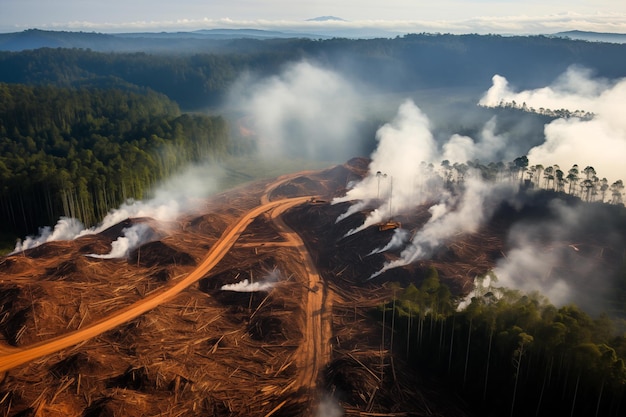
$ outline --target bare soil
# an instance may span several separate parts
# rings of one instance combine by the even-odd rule
[[[206,200],[201,211],[163,225],[151,219],[130,219],[102,233],[73,240],[48,243],[22,253],[0,258],[0,416],[295,416],[321,415],[333,408],[348,416],[466,416],[461,405],[430,381],[408,372],[401,356],[381,346],[381,323],[372,320],[371,310],[392,297],[386,282],[421,283],[431,265],[438,269],[441,278],[458,296],[468,292],[473,278],[490,270],[505,248],[506,215],[473,235],[459,236],[445,245],[432,260],[393,270],[372,280],[366,279],[396,253],[363,256],[388,242],[393,232],[371,228],[346,239],[343,234],[364,219],[362,212],[335,226],[335,219],[347,206],[329,204],[333,197],[345,194],[345,184],[366,175],[368,160],[356,159],[324,171],[297,173],[235,189]],[[152,231],[152,239],[133,251],[127,259],[96,259],[84,255],[91,253],[107,253],[123,228],[135,222],[146,222]],[[270,276],[276,279],[273,289],[257,292],[223,291],[222,286],[243,281],[258,282]],[[398,218],[409,231],[417,231],[429,218],[426,206]]]

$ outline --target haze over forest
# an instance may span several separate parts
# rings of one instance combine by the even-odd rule
[[[72,14],[30,26],[24,4],[10,3],[15,23],[0,18],[0,118],[0,176],[1,256],[0,312],[7,310],[2,338],[13,348],[23,348],[18,334],[36,312],[13,314],[26,294],[18,280],[8,283],[21,258],[35,259],[55,242],[73,242],[118,233],[107,248],[79,255],[94,262],[133,260],[139,266],[142,247],[165,239],[181,218],[205,219],[206,201],[235,201],[236,187],[312,168],[305,181],[280,182],[262,198],[299,197],[324,189],[329,200],[315,198],[285,214],[321,271],[322,292],[369,290],[381,297],[381,307],[368,306],[371,329],[383,323],[380,351],[406,359],[406,369],[420,369],[468,402],[467,416],[478,412],[545,413],[558,402],[544,396],[568,398],[555,415],[620,415],[626,384],[626,211],[625,207],[626,153],[626,9],[610,0],[594,13],[581,2],[573,2],[572,13],[559,15],[547,5],[534,15],[514,18],[494,8],[492,17],[445,20],[432,11],[432,19],[343,19],[345,8],[304,19],[239,16],[235,19],[174,17],[175,12],[141,21],[105,14],[93,21]],[[381,385],[354,398],[329,364],[323,379],[343,393],[331,393],[317,408],[339,416],[354,408],[392,412],[383,401],[389,363],[381,359],[381,373],[367,372]],[[288,280],[278,268],[265,266],[264,277],[221,281],[218,287],[199,280],[202,292],[270,293]],[[15,394],[24,378],[0,371],[0,408],[8,397],[25,410],[28,402]],[[479,387],[467,387],[468,375],[482,378]],[[467,339],[461,350],[454,345],[454,335]],[[82,415],[98,408],[88,400]],[[497,390],[495,380],[507,392],[506,400]],[[326,286],[330,275],[337,288]],[[360,370],[372,368],[356,361]]]

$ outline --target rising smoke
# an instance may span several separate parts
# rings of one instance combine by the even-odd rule
[[[258,282],[251,282],[247,278],[237,283],[223,285],[220,289],[224,291],[245,292],[266,292],[270,290],[275,286],[275,282],[268,282],[264,281]]]
[[[277,285],[280,279],[280,272],[277,268],[273,270],[258,281],[251,282],[247,279],[233,284],[222,285],[221,290],[225,291],[244,292],[268,292]]]
[[[308,62],[303,61],[289,66],[279,75],[262,79],[258,79],[250,75],[241,79],[233,89],[230,95],[230,107],[238,109],[252,122],[250,128],[256,136],[258,153],[261,157],[268,158],[298,157],[326,161],[344,161],[352,157],[358,139],[357,126],[363,120],[362,102],[355,86],[339,74]]]
[[[128,256],[129,251],[137,247],[147,239],[145,238],[151,234],[150,228],[144,224],[138,224],[122,230],[122,235],[112,242],[111,247],[111,251],[107,254],[100,255],[98,254],[89,254],[88,256],[95,258],[106,259],[124,258]]]
[[[590,313],[601,313],[606,307],[605,300],[609,299],[613,281],[619,270],[620,262],[626,243],[623,239],[624,221],[619,218],[618,212],[608,205],[592,205],[575,202],[567,203],[561,200],[555,199],[550,202],[542,219],[537,221],[523,220],[513,226],[508,233],[507,244],[510,248],[505,258],[500,259],[493,271],[498,278],[498,286],[510,287],[528,291],[538,291],[547,296],[551,302],[560,306],[573,301]],[[612,250],[617,252],[615,256],[611,255]]]
[[[494,75],[493,84],[480,101],[481,106],[492,107],[514,101],[525,110],[554,109],[583,110],[594,114],[591,119],[557,118],[545,126],[545,143],[521,143],[518,135],[498,130],[498,118],[492,117],[474,137],[456,133],[442,138],[432,125],[430,118],[411,99],[401,103],[394,119],[379,128],[376,134],[377,147],[372,154],[368,173],[360,182],[353,184],[345,196],[335,199],[333,203],[348,202],[353,203],[337,222],[363,210],[370,212],[362,225],[347,232],[353,234],[424,204],[428,204],[431,217],[409,242],[408,234],[399,229],[382,251],[403,248],[399,259],[385,265],[375,274],[430,257],[443,243],[457,234],[474,232],[487,221],[499,203],[512,197],[518,189],[518,181],[495,183],[484,181],[479,173],[469,170],[450,187],[442,162],[464,164],[477,158],[483,163],[511,160],[526,153],[531,164],[558,165],[565,170],[574,164],[594,166],[600,174],[613,180],[625,178],[626,124],[622,106],[626,99],[626,80],[594,80],[588,70],[572,67],[550,86],[528,91],[515,92],[503,76]],[[344,160],[355,155],[356,126],[363,118],[360,90],[343,76],[308,62],[289,65],[281,75],[264,79],[247,78],[240,81],[231,93],[231,105],[241,110],[249,117],[258,140],[258,152],[266,158],[299,156],[330,160]],[[98,227],[85,230],[77,220],[64,218],[52,229],[44,229],[39,237],[29,237],[15,247],[17,252],[50,240],[68,239],[90,233],[97,233],[129,217],[152,217],[158,220],[171,220],[182,212],[193,208],[194,197],[210,194],[216,185],[206,181],[222,176],[216,171],[205,173],[206,167],[192,167],[187,173],[172,180],[155,192],[154,198],[145,202],[130,202],[111,212]],[[498,264],[495,271],[501,284],[528,290],[541,290],[560,304],[583,295],[569,278],[554,270],[563,252],[546,252],[535,242],[534,233],[551,228],[557,237],[572,224],[552,222],[550,226],[529,224],[512,228],[509,238],[510,252]],[[142,230],[126,230],[114,244],[109,257],[127,253]],[[244,281],[224,289],[249,291],[263,289],[264,281],[253,283]],[[567,210],[552,208],[563,217]],[[588,267],[581,265],[579,269],[585,273]]]
[[[410,237],[410,231],[400,228],[394,229],[394,233],[390,241],[385,246],[372,250],[368,255],[368,256],[393,250],[400,248],[403,248],[406,244]]]
[[[517,152],[517,147],[513,147],[511,139],[507,133],[496,134],[497,118],[494,116],[485,124],[480,134],[479,138],[476,142],[470,137],[457,134],[453,134],[448,141],[442,145],[443,154],[441,159],[453,162],[464,162],[479,159],[483,161],[510,161],[519,156]]]
[[[626,154],[626,119],[623,114],[623,105],[626,101],[626,79],[611,81],[603,79],[593,79],[591,71],[578,67],[571,67],[550,86],[528,91],[515,92],[504,77],[497,75],[493,76],[493,85],[480,100],[481,105],[494,107],[506,103],[514,103],[529,110],[538,112],[543,109],[591,112],[595,116],[590,120],[575,117],[569,118],[558,118],[544,127],[546,142],[527,151],[530,164],[541,164],[545,166],[556,164],[565,172],[575,164],[594,167],[601,175],[607,177],[610,182],[626,178],[626,166],[622,157]]]
[[[468,159],[456,159],[475,157],[491,144],[495,153],[506,146],[506,137],[493,135],[494,120],[490,120],[477,142],[470,138],[455,135],[440,148],[434,138],[428,117],[411,101],[407,101],[400,106],[395,120],[380,128],[377,133],[378,147],[372,155],[368,175],[343,197],[335,199],[335,203],[358,200],[358,201],[336,220],[340,221],[376,201],[376,208],[369,213],[362,225],[349,231],[348,235],[356,233],[418,205],[426,203],[430,205],[431,218],[401,253],[401,258],[385,265],[375,276],[389,269],[405,265],[430,256],[445,240],[458,233],[475,231],[488,217],[499,201],[514,194],[517,182],[498,184],[484,181],[476,173],[468,172],[463,180],[464,186],[459,189],[460,193],[453,193],[443,187],[444,178],[436,173],[442,161],[465,163]]]
[[[372,278],[388,270],[431,257],[435,250],[439,248],[444,242],[456,235],[464,233],[473,233],[491,217],[502,201],[512,199],[517,191],[517,182],[496,184],[485,181],[475,175],[465,180],[464,187],[460,195],[452,195],[444,201],[430,207],[431,217],[409,244],[402,252],[399,259],[386,263],[381,270],[374,274]]]
[[[334,200],[335,203],[358,200],[363,202],[352,207],[343,215],[338,218],[338,222],[372,202],[379,202],[378,207],[369,214],[362,226],[347,233],[353,234],[392,216],[393,212],[403,211],[412,205],[421,203],[432,197],[432,193],[435,189],[430,182],[422,162],[430,162],[437,159],[437,144],[431,133],[427,116],[411,101],[406,101],[398,108],[398,113],[393,121],[381,127],[377,133],[378,146],[372,155],[368,175],[360,182],[347,192],[345,196]]]
[[[477,139],[455,134],[442,144],[436,142],[427,117],[414,103],[407,101],[399,109],[395,119],[377,132],[378,147],[374,153],[367,176],[334,202],[352,201],[353,205],[338,218],[338,222],[359,211],[372,209],[362,225],[348,232],[352,234],[406,211],[418,204],[429,204],[431,217],[404,248],[397,260],[386,263],[372,278],[390,269],[428,258],[447,240],[460,233],[473,233],[490,218],[496,208],[504,201],[512,201],[518,191],[519,180],[501,183],[485,182],[480,175],[469,170],[465,175],[462,186],[451,192],[444,188],[440,163],[444,161],[464,163],[478,157],[482,163],[497,162],[489,157],[508,156],[503,162],[512,161],[517,155],[506,154],[509,148],[520,149],[512,143],[516,139],[505,133],[495,134],[496,119],[490,119]],[[591,119],[575,117],[557,118],[545,126],[545,143],[525,148],[530,164],[559,165],[566,170],[574,164],[594,166],[600,174],[615,180],[625,177],[626,169],[623,159],[626,154],[626,120],[620,112],[621,103],[626,102],[626,81],[592,80],[590,72],[579,68],[571,68],[551,86],[531,91],[513,92],[504,77],[494,76],[493,85],[480,101],[482,106],[495,106],[514,101],[522,108],[531,111],[550,108],[554,109],[583,110],[594,114]],[[580,229],[583,219],[599,219],[591,205],[564,206],[556,198],[550,207],[552,215],[549,221],[519,223],[511,228],[508,238],[509,253],[498,262],[494,272],[499,285],[530,291],[540,291],[558,305],[574,301],[591,312],[599,311],[598,301],[604,297],[609,286],[608,279],[599,279],[591,286],[589,280],[598,264],[577,256],[578,248],[573,242],[585,235]]]
[[[47,242],[61,240],[71,240],[86,235],[99,233],[129,218],[149,217],[162,222],[174,220],[182,213],[187,213],[195,211],[201,198],[205,197],[215,192],[224,173],[218,166],[210,165],[193,165],[188,167],[180,173],[163,182],[154,192],[153,198],[143,201],[129,200],[118,208],[110,211],[101,223],[91,228],[87,228],[77,219],[62,217],[53,228],[47,227],[41,228],[38,236],[30,236],[17,243],[13,253],[33,248]],[[122,235],[112,243],[112,250],[108,254],[91,256],[109,259],[126,256],[133,249],[143,243],[147,237],[152,236],[147,231],[146,225],[140,223],[124,229]]]
[[[354,143],[358,139],[355,127],[363,117],[359,109],[360,102],[354,86],[338,74],[306,62],[290,65],[281,75],[261,80],[250,77],[242,79],[233,89],[231,96],[231,105],[237,107],[253,120],[258,136],[258,150],[261,157],[271,158],[299,156],[313,159],[342,161],[352,156]],[[71,240],[83,235],[99,233],[128,218],[150,217],[160,221],[171,221],[182,213],[194,210],[197,199],[213,193],[225,173],[216,165],[194,165],[157,187],[152,198],[145,201],[130,200],[108,214],[99,225],[86,229],[77,219],[63,218],[52,228],[48,227],[42,228],[38,236],[29,236],[17,243],[13,253],[32,248],[46,242],[57,240]],[[147,237],[140,224],[126,229],[114,243],[111,253],[99,256],[109,258],[122,256],[143,242],[141,238]]]
[[[558,118],[545,126],[546,142],[529,150],[528,157],[531,164],[558,165],[566,171],[575,164],[594,167],[600,176],[607,176],[609,183],[626,177],[626,165],[623,160],[626,150],[626,120],[623,116],[623,104],[626,100],[626,79],[615,80],[593,79],[591,71],[577,67],[572,67],[550,86],[528,91],[514,92],[504,77],[494,76],[493,85],[481,100],[482,105],[494,106],[501,102],[515,102],[533,111],[544,109],[575,111],[580,110],[594,114],[592,118]],[[500,285],[531,291],[539,291],[557,305],[575,302],[589,312],[598,313],[606,307],[602,301],[607,299],[611,284],[612,274],[598,271],[598,249],[592,257],[581,255],[580,244],[592,245],[584,239],[592,231],[605,226],[604,238],[615,247],[623,247],[624,243],[610,226],[615,219],[603,212],[601,207],[585,205],[567,206],[555,199],[550,208],[551,220],[538,223],[523,222],[509,231],[508,243],[511,248],[506,258],[501,259],[494,271]]]
[[[68,240],[74,239],[76,237],[85,229],[84,225],[78,219],[66,217],[61,217],[55,226],[52,228],[48,226],[40,228],[39,235],[26,237],[23,241],[18,241],[12,254],[18,252],[38,246],[49,241]]]

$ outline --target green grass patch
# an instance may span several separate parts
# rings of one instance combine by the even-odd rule
[[[240,185],[264,179],[274,178],[285,174],[308,170],[319,170],[331,167],[337,165],[337,162],[317,161],[293,158],[287,159],[275,159],[271,160],[255,157],[231,157],[222,162],[221,166],[225,171],[224,177],[220,179],[218,192],[225,191]]]

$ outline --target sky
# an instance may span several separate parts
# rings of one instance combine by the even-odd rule
[[[375,29],[404,33],[435,32],[450,33],[546,34],[569,30],[580,30],[619,33],[626,33],[626,1],[620,0],[375,0],[179,0],[0,0],[0,32],[16,32],[31,28],[112,33],[146,31],[173,31],[222,28],[246,28],[316,32],[322,29]],[[346,20],[343,22],[312,22],[307,20],[321,16],[334,16]]]

